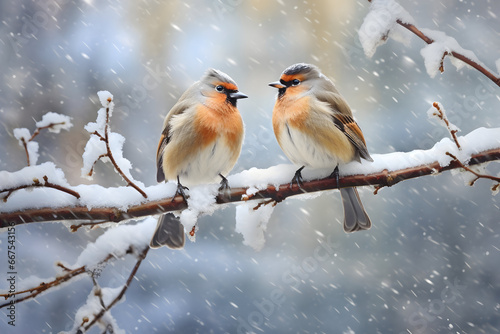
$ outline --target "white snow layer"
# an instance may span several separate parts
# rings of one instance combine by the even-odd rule
[[[104,142],[98,137],[94,135],[91,135],[85,147],[84,152],[82,156],[83,160],[83,165],[81,169],[81,176],[90,180],[94,179],[93,178],[93,168],[95,163],[100,159],[104,161],[108,161],[107,158],[103,158],[107,153],[107,148]]]
[[[32,184],[35,177],[41,181],[46,174],[50,182],[55,183],[76,191],[81,195],[80,199],[58,190],[46,188],[24,189],[13,192],[6,202],[0,203],[0,212],[10,212],[32,208],[76,206],[85,206],[89,208],[104,207],[114,207],[124,211],[131,206],[144,202],[144,198],[134,189],[128,186],[107,188],[97,185],[86,185],[70,186],[66,180],[62,171],[49,161],[38,166],[30,166],[16,172],[0,171],[0,190]],[[372,154],[374,162],[352,162],[340,167],[340,176],[377,173],[385,170],[392,171],[437,162],[442,166],[448,165],[452,159],[444,153],[450,152],[459,158],[463,163],[467,163],[471,155],[500,147],[500,128],[479,128],[464,136],[457,137],[463,149],[459,150],[450,138],[443,139],[428,150],[415,150],[407,153],[397,152],[386,154]],[[261,189],[282,184],[288,184],[298,166],[288,165],[278,165],[265,169],[253,168],[228,177],[230,187],[248,187],[247,196],[251,196]],[[263,233],[272,210],[269,205],[260,207],[255,213],[251,208],[258,204],[255,200],[237,209],[236,219],[237,229],[243,236],[245,244],[259,250],[265,242]],[[181,220],[188,231],[196,224],[196,218],[201,214],[210,214],[222,206],[215,204],[214,196],[217,191],[218,184],[191,186],[189,190],[189,208],[181,212]],[[129,231],[124,224],[122,233],[141,240],[146,245],[153,232],[156,219],[152,218],[143,223],[131,226]],[[148,200],[152,201],[173,196],[176,190],[176,182],[169,182],[147,187],[140,186],[148,196]],[[303,172],[304,179],[308,180],[322,178],[328,176],[332,170],[321,169],[315,170],[306,168]],[[114,241],[98,242],[104,246],[110,244],[108,253],[121,238],[113,237]],[[299,198],[307,199],[318,194],[305,194]],[[91,251],[87,249],[83,256]],[[139,239],[139,233],[143,233]]]
[[[30,139],[31,137],[31,135],[30,131],[26,128],[15,128],[13,131],[13,133],[14,137],[18,140],[20,145],[23,146],[23,140],[26,144]]]
[[[83,165],[81,171],[81,176],[91,180],[93,177],[92,170],[97,160],[102,159],[105,161],[110,161],[102,157],[107,154],[107,150],[106,143],[101,138],[106,138],[106,130],[109,137],[110,144],[112,142],[110,134],[109,127],[106,129],[107,113],[106,109],[109,108],[108,112],[110,116],[114,107],[114,103],[112,101],[112,95],[106,91],[99,91],[98,94],[99,99],[103,107],[98,110],[96,122],[90,122],[83,128],[91,134],[85,147],[83,155]],[[123,145],[124,138],[117,138]]]
[[[447,36],[444,32],[428,29],[421,29],[422,33],[434,40],[434,42],[425,46],[420,52],[423,58],[427,73],[432,79],[438,73],[445,54],[446,53],[455,67],[459,70],[466,64],[452,56],[451,52],[456,52],[461,54],[473,61],[480,64],[480,62],[474,52],[462,48],[456,40],[452,37]]]
[[[397,23],[397,19],[404,23],[414,24],[414,20],[406,10],[394,0],[373,0],[369,12],[366,16],[358,32],[360,42],[367,57],[372,57],[376,51],[377,47],[385,43],[389,37],[404,44],[408,44],[410,40],[408,36],[409,32]],[[420,52],[423,58],[428,75],[432,78],[439,72],[445,54],[447,55],[454,66],[459,70],[467,64],[452,56],[452,52],[460,53],[467,58],[483,66],[485,66],[478,59],[474,52],[462,48],[454,38],[447,36],[444,32],[428,29],[419,29],[422,33],[433,40],[434,42],[423,47]],[[500,59],[497,63],[497,70],[500,74]]]
[[[113,288],[99,288],[94,287],[88,296],[85,304],[78,309],[75,315],[75,321],[71,330],[67,332],[63,331],[59,333],[64,334],[77,333],[80,325],[85,323],[83,320],[86,316],[91,322],[95,316],[101,312],[102,308],[101,302],[99,298],[100,293],[105,306],[109,305],[119,294],[123,287]],[[117,321],[112,316],[110,311],[107,311],[97,323],[98,327],[102,330],[107,333],[109,329],[108,326],[109,324],[113,329],[112,333],[119,334],[125,334],[126,332],[119,328]],[[124,295],[118,303],[118,304],[126,300]],[[84,331],[82,328],[82,334]]]
[[[98,237],[96,241],[88,244],[79,256],[73,265],[65,263],[66,268],[77,268],[85,266],[88,272],[101,269],[99,264],[111,254],[116,258],[123,258],[131,246],[136,254],[142,251],[145,247],[149,247],[149,242],[155,228],[157,221],[156,217],[148,217],[134,225],[128,224],[123,224],[107,229],[105,233]],[[90,317],[99,312],[95,307],[100,307],[100,304],[95,304],[96,300],[92,299],[93,293],[91,293],[86,304],[81,307],[77,312],[76,320],[80,317],[79,325],[81,322],[81,317],[86,316]],[[21,290],[28,289],[38,285],[42,282],[50,282],[55,278],[42,278],[32,275],[22,280],[18,288]],[[103,300],[107,306],[116,296],[122,287],[112,289],[108,288],[102,288]],[[71,282],[66,282],[54,288],[61,289]],[[60,267],[56,267],[59,272],[56,276],[65,274]],[[81,279],[89,276],[81,275],[77,279]],[[73,330],[68,333],[74,333]]]
[[[98,97],[102,106],[105,108],[110,107],[108,108],[112,109],[114,108],[113,95],[108,91],[100,91],[98,92],[97,93]],[[110,115],[111,117],[111,112]]]
[[[75,264],[70,267],[75,268],[85,265],[88,270],[92,270],[96,266],[110,254],[118,258],[123,257],[131,245],[138,253],[148,245],[155,229],[157,221],[156,217],[149,217],[134,225],[128,224],[123,224],[110,228],[93,243],[88,244],[84,250],[79,256]]]
[[[136,253],[141,252],[145,247],[149,247],[149,242],[157,222],[157,218],[149,217],[134,225],[120,225],[109,229],[93,243],[88,244],[75,263],[71,268],[77,268],[82,266],[86,266],[87,270],[92,271],[98,269],[98,265],[111,254],[117,258],[123,257],[129,248],[133,247]],[[97,292],[101,294],[104,305],[109,305],[118,295],[124,286],[113,288],[100,288],[98,292],[96,286],[89,295],[86,303],[77,310],[75,317],[75,321],[73,329],[69,333],[74,333],[81,323],[84,317],[88,317],[92,321],[92,317],[100,312],[102,308],[101,302]],[[108,310],[97,325],[104,330],[109,323],[112,327],[115,333],[125,333],[125,331],[120,330],[117,323]],[[119,303],[125,301],[125,296],[123,296]]]
[[[209,185],[190,187],[188,192],[189,196],[187,200],[188,204],[188,208],[184,210],[180,213],[180,220],[188,234],[187,235],[191,241],[195,241],[195,237],[189,234],[193,228],[197,229],[197,219],[201,214],[210,215],[218,208],[215,204],[215,198],[218,192],[218,184],[213,184]]]
[[[39,128],[51,126],[47,128],[49,132],[59,133],[61,129],[68,130],[72,127],[71,117],[65,115],[52,112],[49,112],[42,116],[42,120],[35,123],[38,129]],[[24,146],[26,143],[26,148],[29,159],[29,165],[36,165],[39,157],[39,144],[31,139],[31,135],[30,131],[26,128],[17,128],[13,130],[13,134],[16,139],[18,139],[20,146]]]
[[[274,207],[270,204],[261,206],[258,210],[253,210],[257,203],[253,202],[245,203],[237,206],[236,211],[236,224],[235,231],[243,235],[243,244],[247,245],[253,248],[257,251],[259,251],[264,247],[265,239],[264,233],[267,227],[267,224],[272,214]]]
[[[407,23],[413,24],[414,20],[410,14],[400,5],[394,0],[373,0],[371,4],[369,13],[366,16],[358,32],[359,38],[364,51],[367,57],[373,57],[377,47],[385,43],[388,37],[392,38],[397,41],[405,44],[409,44],[408,32],[402,27],[397,24],[397,20]]]
[[[86,130],[90,133],[97,132],[103,136],[104,136],[105,127],[107,118],[106,115],[106,109],[108,109],[109,117],[111,117],[114,108],[113,95],[107,91],[100,91],[97,93],[102,106],[98,111],[98,115],[96,121],[97,122],[90,122],[85,126],[85,130]]]
[[[43,116],[41,121],[35,123],[38,128],[49,126],[51,126],[48,128],[49,132],[58,133],[62,130],[69,130],[73,126],[71,122],[71,117],[53,112],[48,112]]]
[[[444,121],[439,117],[439,113],[437,109],[433,106],[427,111],[427,115],[430,120],[435,120],[440,124],[446,127],[451,131],[460,131],[460,129],[454,124],[450,122],[446,115],[446,112],[444,108],[441,103],[437,102],[436,102],[438,106],[442,113],[442,117],[448,120],[448,125],[446,125]]]
[[[13,130],[13,134],[16,139],[18,139],[20,147],[21,145],[23,148],[26,143],[26,148],[29,159],[29,165],[36,165],[39,157],[39,146],[38,142],[30,141],[31,136],[30,131],[26,128],[17,128]]]
[[[98,110],[98,114],[96,122],[90,122],[84,127],[91,135],[85,147],[83,155],[83,165],[81,171],[81,176],[88,179],[93,179],[92,171],[96,162],[100,159],[104,162],[110,162],[109,158],[105,156],[108,152],[105,140],[100,139],[108,137],[109,148],[117,165],[126,177],[140,187],[144,189],[144,184],[134,179],[130,172],[132,165],[130,161],[123,157],[123,146],[125,142],[125,138],[121,135],[110,131],[110,126],[106,127],[106,123],[110,118],[114,108],[113,95],[107,91],[99,91],[97,94],[103,107]]]

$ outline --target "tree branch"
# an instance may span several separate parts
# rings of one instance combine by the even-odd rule
[[[432,114],[444,122],[445,125],[456,145],[459,150],[461,147],[458,141],[456,134],[458,130],[448,119],[444,111],[438,102],[433,102],[433,106],[436,110],[437,111]]]
[[[103,317],[105,313],[113,307],[116,303],[122,299],[136,274],[143,260],[145,259],[150,248],[149,246],[146,246],[142,252],[138,255],[138,259],[127,280],[125,284],[120,292],[113,300],[109,305],[103,307],[98,314],[93,317],[95,318],[84,327],[85,331],[89,330],[93,325]],[[103,304],[102,298],[101,303]]]
[[[35,298],[42,293],[50,289],[60,285],[76,277],[85,273],[89,273],[95,288],[100,292],[100,288],[95,278],[98,275],[95,270],[91,273],[85,264],[84,265],[75,269],[69,269],[61,263],[56,264],[63,269],[66,273],[57,277],[48,283],[42,282],[36,287],[12,293],[0,294],[5,300],[18,296],[18,298],[12,301],[12,300],[0,305],[1,308]],[[106,306],[101,294],[98,295],[99,301],[102,307],[99,313],[95,314],[93,319],[90,323],[88,317],[84,317],[82,324],[87,323],[84,329],[87,331],[101,319],[107,311],[108,311],[118,303],[122,299],[130,285],[138,270],[141,263],[146,257],[150,247],[146,246],[137,256],[137,261],[126,282],[116,297]],[[112,254],[108,254],[103,260],[98,263],[98,266],[104,264],[113,259],[116,259],[116,255]],[[131,245],[123,255],[134,253],[134,249]]]
[[[247,195],[247,188],[232,188],[229,196],[219,196],[215,199],[218,204],[244,201],[252,199],[271,199],[277,202],[281,202],[288,197],[306,192],[313,192],[334,189],[341,187],[351,187],[371,185],[379,188],[394,185],[402,181],[427,175],[433,175],[445,171],[458,168],[463,168],[463,164],[457,160],[452,160],[449,165],[443,167],[436,161],[430,164],[392,171],[385,170],[367,175],[359,175],[347,176],[340,179],[338,186],[334,178],[329,178],[304,182],[301,190],[295,183],[291,188],[288,183],[279,186],[278,190],[273,186],[269,186],[265,189],[259,191],[252,196]],[[185,209],[187,206],[181,196],[146,202],[132,206],[127,210],[122,210],[114,207],[94,208],[90,210],[84,206],[53,208],[30,209],[0,214],[0,227],[5,227],[36,222],[48,222],[62,220],[84,220],[84,224],[71,226],[75,230],[84,225],[95,225],[107,222],[118,222],[129,219],[143,217],[173,211]],[[500,147],[472,155],[468,166],[475,165],[490,161],[500,160]]]
[[[40,134],[41,129],[42,130],[51,128],[57,125],[62,125],[67,123],[65,122],[58,122],[56,123],[51,123],[45,126],[39,127],[36,128],[33,134],[29,140],[27,141],[31,141],[34,140],[35,137]]]
[[[67,123],[65,122],[59,122],[55,123],[51,123],[45,126],[39,127],[37,127],[32,135],[27,141],[23,138],[20,139],[22,142],[27,158],[27,165],[29,166],[31,165],[30,160],[27,144],[35,139],[35,137],[39,135],[41,131],[45,129],[49,129],[57,125],[62,125]]]
[[[11,293],[0,294],[0,296],[6,300],[15,296],[24,295],[21,297],[19,297],[12,302],[10,301],[0,305],[0,309],[14,303],[19,303],[36,297],[40,294],[52,288],[60,285],[82,274],[89,272],[86,265],[73,269],[68,268],[61,263],[57,263],[57,266],[61,267],[65,271],[65,275],[58,275],[56,278],[49,282],[41,282],[38,286],[24,290]],[[98,263],[98,266],[106,263],[111,260],[117,257],[113,254],[108,254],[103,260]],[[124,254],[131,254],[134,250],[130,247]]]
[[[94,164],[99,160],[105,157],[109,158],[110,161],[119,175],[124,179],[128,186],[130,186],[140,193],[144,198],[147,198],[147,194],[138,186],[131,180],[129,179],[121,169],[115,159],[111,150],[109,139],[110,125],[109,127],[110,117],[110,109],[109,105],[106,109],[106,116],[104,132],[104,136],[97,131],[92,132],[91,135],[95,135],[102,141],[104,141],[106,148],[106,153],[98,157]],[[93,166],[89,173],[90,177],[93,173]],[[108,102],[112,102],[112,98],[108,98]]]
[[[26,140],[23,138],[21,138],[22,143],[25,150],[27,160],[27,164],[28,166],[32,165],[30,163],[30,158],[28,149]]]
[[[7,196],[1,198],[5,203],[12,193],[19,190],[27,188],[34,188],[41,187],[52,188],[60,191],[65,192],[77,198],[80,198],[80,194],[73,190],[57,184],[52,183],[48,181],[48,178],[45,174],[43,177],[44,183],[41,183],[36,177],[33,181],[33,184],[29,185],[24,185],[12,188],[0,189],[0,193],[7,192]]]
[[[451,55],[456,58],[467,64],[480,72],[493,82],[498,86],[500,86],[500,77],[495,76],[495,75],[481,65],[465,56],[457,52],[453,51],[452,50]],[[399,18],[396,22],[413,33],[421,39],[428,44],[434,43],[434,40],[425,35],[425,34],[412,24],[403,22]],[[441,63],[440,71],[443,72],[444,70],[443,63]],[[445,56],[449,54],[448,52],[444,52],[442,62]]]
[[[461,168],[473,174],[476,178],[470,182],[470,186],[474,185],[475,181],[482,178],[491,180],[497,182],[492,188],[492,191],[496,191],[500,184],[500,177],[490,176],[492,175],[481,174],[466,166],[461,162],[459,160],[456,156],[449,152],[445,153],[452,158],[459,164]]]
[[[13,303],[19,303],[29,299],[33,299],[43,292],[53,287],[61,285],[61,284],[70,280],[75,277],[80,275],[86,272],[85,266],[82,266],[73,270],[69,270],[66,274],[58,277],[52,281],[48,282],[49,283],[42,282],[36,287],[21,291],[18,291],[12,294],[0,294],[0,298],[1,297],[8,299],[14,296],[22,295],[27,294],[14,300]],[[0,308],[6,307],[12,303],[10,301],[3,304],[0,304]]]
[[[458,52],[452,51],[451,55],[456,58],[467,64],[480,72],[493,82],[498,86],[500,86],[500,77],[495,76],[495,75],[481,65],[469,58]],[[396,22],[403,27],[407,29],[424,41],[425,43],[430,44],[434,43],[434,40],[426,35],[414,25],[409,23],[404,22],[400,19],[397,19]],[[449,54],[448,52],[444,52],[442,60],[440,70],[442,72],[444,71],[443,62],[445,56]],[[368,2],[372,3],[372,0],[368,0]]]

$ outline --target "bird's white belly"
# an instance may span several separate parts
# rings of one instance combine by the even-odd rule
[[[297,165],[315,168],[332,168],[336,167],[338,163],[338,159],[334,156],[326,149],[324,148],[310,136],[289,126],[283,125],[283,129],[280,132],[280,138],[279,142],[281,147],[285,154],[293,163]]]
[[[233,168],[234,164],[231,151],[227,147],[227,145],[220,136],[213,144],[208,146],[200,151],[179,168],[178,173],[181,183],[186,185],[217,182],[221,180],[219,173],[226,177],[228,172]]]

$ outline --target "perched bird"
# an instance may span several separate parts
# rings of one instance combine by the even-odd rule
[[[306,167],[319,168],[335,168],[331,176],[338,178],[338,164],[345,164],[354,160],[360,162],[360,158],[373,162],[368,152],[363,135],[359,127],[352,117],[352,113],[347,103],[337,90],[332,81],[322,74],[316,66],[308,64],[300,63],[288,67],[282,74],[280,80],[269,85],[278,89],[278,94],[272,117],[273,129],[278,142],[286,156],[295,164],[301,166],[296,172],[292,182],[296,182],[300,188],[302,181],[301,170]],[[355,188],[340,188],[344,211],[344,231],[350,232],[371,228],[371,222],[361,203],[358,192]]]
[[[199,81],[194,83],[180,98],[166,116],[157,151],[157,181],[160,182],[177,179],[178,185],[176,195],[182,195],[186,201],[185,187],[181,182],[188,185],[215,182],[218,178],[222,178],[220,191],[229,188],[225,175],[233,168],[240,154],[244,135],[244,128],[241,116],[236,106],[238,99],[247,98],[245,94],[239,92],[236,83],[226,73],[210,68]],[[151,248],[158,248],[165,245],[171,248],[182,248],[184,244],[184,229],[178,218],[171,213],[167,213],[160,217],[154,234],[150,243]]]

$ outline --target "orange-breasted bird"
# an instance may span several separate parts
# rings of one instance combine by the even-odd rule
[[[302,63],[289,66],[282,74],[280,80],[269,85],[278,89],[278,94],[272,117],[273,129],[278,142],[286,156],[295,164],[301,166],[296,172],[291,184],[295,182],[301,187],[302,180],[301,172],[305,167],[318,168],[335,168],[330,177],[336,177],[338,182],[338,166],[355,160],[360,162],[360,158],[370,161],[374,161],[368,152],[365,140],[360,128],[353,118],[351,110],[344,98],[339,93],[332,81],[322,74],[316,66]],[[372,223],[362,205],[357,189],[352,188],[340,188],[344,211],[344,231],[349,232],[369,229]]]
[[[165,119],[157,151],[157,181],[160,182],[177,179],[177,190],[176,195],[180,194],[186,200],[185,188],[182,184],[190,185],[215,182],[218,178],[222,178],[220,190],[224,190],[229,187],[225,176],[234,166],[240,154],[244,135],[244,127],[241,116],[236,106],[238,99],[247,98],[245,94],[239,92],[235,81],[223,72],[210,68],[199,81],[194,83],[181,97],[168,113]],[[167,213],[160,217],[154,234],[150,243],[151,248],[158,248],[165,245],[171,248],[182,248],[184,244],[184,229],[178,218],[172,213]]]

